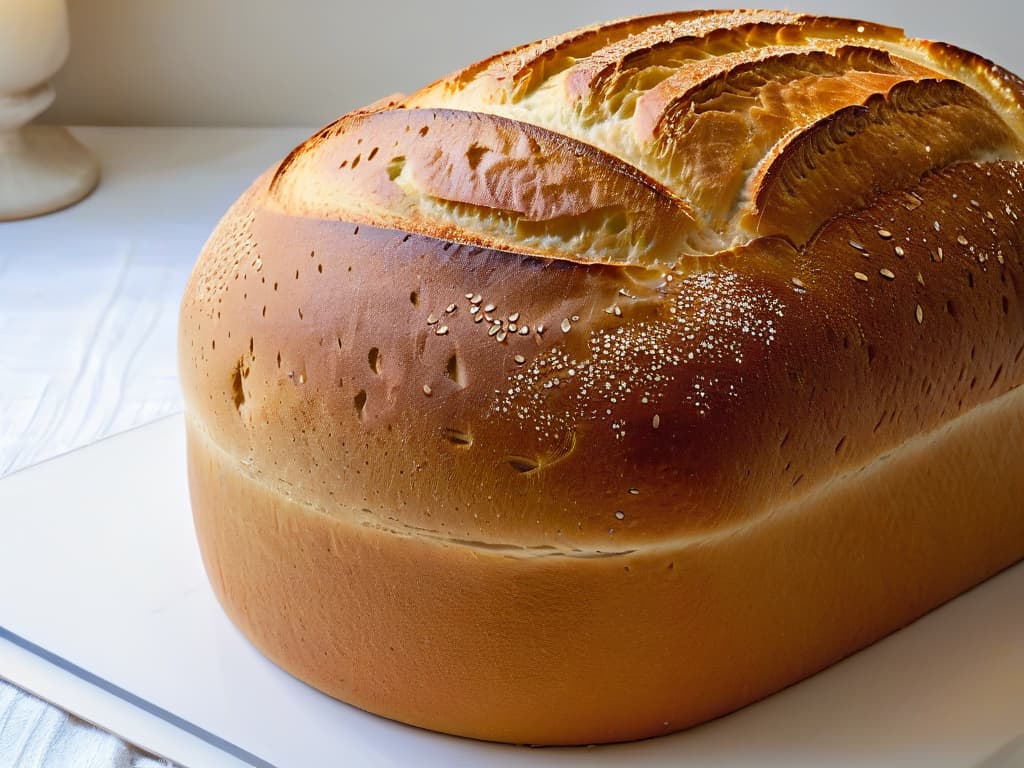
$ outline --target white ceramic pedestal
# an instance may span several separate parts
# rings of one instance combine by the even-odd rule
[[[23,125],[50,104],[54,93],[47,84],[29,93],[16,97],[0,97],[0,221],[26,218],[64,208],[80,200],[95,188],[99,178],[99,165],[95,158],[64,127]]]

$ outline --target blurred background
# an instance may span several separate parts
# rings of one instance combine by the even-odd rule
[[[58,98],[43,120],[62,124],[139,125],[319,126],[349,110],[395,92],[409,92],[453,70],[511,46],[598,21],[658,11],[728,5],[724,3],[653,2],[649,0],[528,0],[498,3],[465,0],[342,2],[331,0],[69,0],[72,48],[68,63],[55,80]],[[947,41],[980,53],[1015,72],[1024,73],[1024,49],[1020,38],[1024,23],[1024,4],[1018,1],[938,2],[931,0],[803,0],[799,3],[737,3],[749,7],[774,7],[861,18],[903,27],[909,35]]]

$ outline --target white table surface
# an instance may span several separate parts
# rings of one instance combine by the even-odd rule
[[[73,133],[99,156],[103,176],[96,192],[77,206],[47,216],[0,225],[0,439],[0,476],[180,410],[174,346],[178,302],[194,259],[218,219],[249,182],[311,132],[312,128],[244,129],[80,128]],[[147,759],[106,734],[0,680],[0,766],[142,766]],[[82,683],[68,676],[57,685],[66,706],[81,699]],[[0,657],[0,679],[4,676],[4,659]],[[56,669],[47,672],[61,681]]]

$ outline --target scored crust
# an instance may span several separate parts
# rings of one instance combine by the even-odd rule
[[[252,625],[247,567],[281,545],[242,535],[245,517],[307,510],[335,538],[375,530],[381,568],[395,566],[386,539],[434,554],[439,570],[463,556],[478,557],[483,581],[502,571],[495,557],[521,559],[533,603],[520,610],[563,616],[578,593],[560,593],[558,577],[539,585],[529,563],[560,557],[601,571],[595,587],[622,574],[621,558],[676,551],[766,524],[786,509],[827,509],[852,539],[883,520],[823,498],[834,485],[873,471],[912,444],[1011,394],[1024,379],[1023,83],[981,57],[869,23],[770,11],[670,13],[589,28],[501,53],[421,90],[347,115],[315,134],[252,186],[225,217],[205,248],[186,291],[181,314],[180,359],[192,453],[218,469],[193,471],[193,495],[204,555],[228,611],[264,649],[270,628]],[[677,728],[750,701],[892,630],[1024,554],[1018,525],[1018,543],[990,549],[974,538],[970,575],[922,588],[892,583],[894,607],[868,631],[822,632],[812,664],[780,663],[747,690],[715,693],[670,718]],[[409,714],[408,709],[337,683],[320,667],[300,675],[338,696],[388,715],[474,736],[550,743],[639,737],[647,726],[537,729],[525,720],[488,727]],[[653,672],[675,650],[667,628],[647,615],[657,652],[646,663]],[[878,534],[920,538],[918,509]],[[285,615],[288,599],[264,583],[260,598]],[[995,494],[991,519],[1013,523],[1006,496]],[[462,631],[495,606],[484,602],[466,608]],[[847,596],[833,579],[812,602]],[[379,586],[382,574],[362,561],[363,576]],[[486,675],[514,676],[516,658]],[[289,668],[287,642],[270,653]],[[210,536],[239,535],[231,551]],[[353,622],[377,609],[353,603]],[[948,541],[930,553],[948,558]]]

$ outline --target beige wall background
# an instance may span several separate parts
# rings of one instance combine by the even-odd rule
[[[727,5],[729,1],[697,3],[648,2],[641,0],[437,0],[430,2],[307,0],[69,0],[72,53],[56,80],[57,98],[45,120],[70,124],[187,125],[320,125],[351,109],[393,92],[408,92],[459,67],[513,45],[597,21],[666,9]],[[736,2],[749,8],[789,5],[792,9],[864,18],[903,27],[912,35],[952,42],[982,54],[1024,75],[1024,1],[866,0],[862,2],[800,0],[799,4]]]

